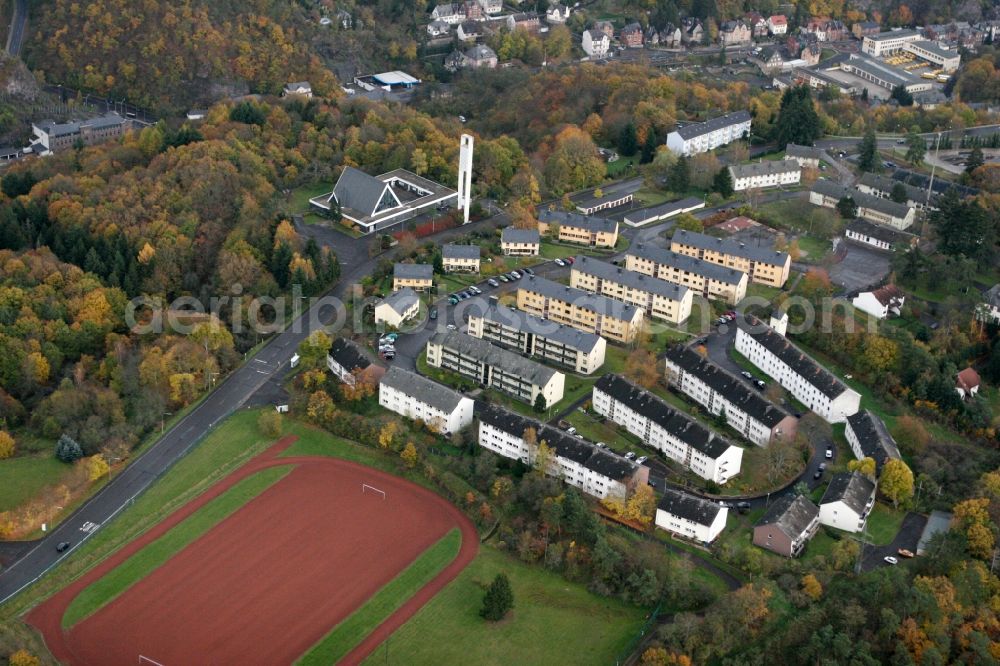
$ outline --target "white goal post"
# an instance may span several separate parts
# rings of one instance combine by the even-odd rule
[[[385,491],[379,489],[375,487],[368,484],[362,483],[362,494],[369,492],[380,494],[383,500],[387,498]]]

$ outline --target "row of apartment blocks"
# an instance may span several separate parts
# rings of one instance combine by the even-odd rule
[[[630,247],[625,258],[626,269],[654,277],[672,283],[682,285],[708,299],[721,300],[734,306],[745,297],[749,279],[746,273],[722,266],[693,257],[642,243],[638,243]]]
[[[479,446],[501,456],[528,464],[535,464],[538,445],[544,442],[554,455],[546,472],[590,495],[600,498],[611,496],[624,497],[639,487],[648,483],[649,468],[626,459],[615,453],[541,423],[491,404],[478,404],[476,413],[479,423]],[[534,443],[524,436],[530,430],[534,431]]]
[[[653,277],[581,255],[576,257],[572,265],[570,280],[571,287],[598,294],[635,306],[643,310],[645,315],[674,324],[681,324],[690,317],[694,292],[679,284],[663,281]]]
[[[670,249],[675,252],[701,259],[705,261],[734,269],[748,274],[750,281],[780,288],[784,286],[790,274],[791,258],[787,253],[767,248],[762,248],[727,239],[716,238],[705,234],[678,229],[673,235]]]
[[[853,189],[829,180],[819,179],[813,185],[809,195],[809,200],[812,204],[835,209],[840,201],[849,197],[857,207],[857,217],[902,231],[908,228],[913,224],[915,216],[914,208],[906,204],[898,203],[888,199],[868,194],[858,189]]]
[[[794,437],[797,429],[797,419],[780,408],[772,404],[743,381],[688,347],[677,345],[667,350],[665,362],[666,383],[701,405],[709,414],[725,416],[726,424],[738,432],[747,440],[759,446],[766,446],[771,442],[778,439],[787,441]]]
[[[861,396],[786,339],[787,315],[783,314],[778,317],[772,317],[772,327],[749,315],[739,318],[735,346],[736,350],[762,371],[774,379],[804,405],[829,423],[840,423],[859,411]]]
[[[625,344],[631,343],[642,328],[644,311],[636,306],[554,282],[538,276],[527,276],[519,282],[516,307],[531,314],[590,333],[594,333],[610,340]]]
[[[605,360],[607,341],[599,335],[582,331],[566,325],[542,319],[527,313],[500,305],[496,297],[490,297],[487,302],[477,298],[467,304],[468,322],[467,331],[469,335],[486,340],[498,346],[514,350],[524,355],[550,362],[580,374],[591,374],[600,368]]]
[[[658,450],[704,479],[723,484],[740,472],[743,450],[649,392],[634,385],[619,375],[607,374],[597,381],[592,392],[592,404],[594,411],[639,437],[646,445]]]
[[[548,208],[544,208],[538,212],[538,230],[540,234],[552,234],[560,241],[595,247],[614,248],[618,239],[619,225],[617,221],[604,218]]]
[[[394,365],[381,379],[379,385],[379,404],[383,407],[412,420],[419,420],[439,434],[449,434],[457,432],[472,423],[474,414],[474,401],[460,393],[422,376],[405,370]]]

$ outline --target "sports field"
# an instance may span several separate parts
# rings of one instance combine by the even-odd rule
[[[347,645],[355,661],[399,627],[476,556],[477,536],[472,524],[454,507],[427,489],[383,472],[335,458],[306,456],[277,457],[295,438],[287,438],[218,483],[29,614],[28,621],[41,630],[52,653],[61,661],[77,664],[137,664],[141,655],[165,665],[196,663],[290,663],[306,654],[335,628],[368,603],[387,584],[396,583],[408,591],[423,584],[408,600],[402,600],[374,616]],[[232,511],[232,491],[260,475],[246,503]],[[457,527],[461,532],[461,547],[444,549],[438,544]],[[206,511],[222,520],[207,530]],[[279,478],[273,471],[291,469]]]

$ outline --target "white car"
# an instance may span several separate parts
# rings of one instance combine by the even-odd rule
[[[566,265],[564,261],[561,259],[557,258],[556,260],[555,258],[555,262],[558,266],[562,266],[561,267]]]
[[[648,457],[646,456],[639,456],[635,461],[636,463],[641,465],[641,464],[645,463],[648,459]]]
[[[632,460],[636,458],[636,454],[630,451],[625,454],[625,458],[629,460]]]
[[[896,557],[892,556],[885,556],[883,559],[887,564],[894,565],[898,564],[898,560]]]
[[[447,327],[448,330],[457,330],[457,327],[453,324],[448,324]]]

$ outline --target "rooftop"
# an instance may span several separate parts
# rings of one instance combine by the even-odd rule
[[[428,342],[450,349],[461,355],[471,357],[482,363],[502,369],[505,373],[518,375],[536,386],[546,386],[555,375],[562,374],[553,369],[530,360],[518,354],[492,344],[487,341],[455,331],[441,331],[434,335]]]
[[[863,54],[851,54],[850,58],[842,63],[842,68],[844,65],[860,70],[877,79],[887,82],[893,86],[900,85],[906,86],[923,82],[920,78],[902,69],[898,69]]]
[[[786,157],[798,157],[816,159],[820,159],[822,156],[822,149],[814,147],[790,143],[786,145],[785,152]]]
[[[337,337],[333,342],[328,355],[339,365],[349,371],[357,369],[363,370],[371,365],[371,362],[367,355],[356,345],[351,341],[341,337]]]
[[[64,123],[57,123],[51,120],[44,120],[34,124],[37,128],[54,137],[76,134],[85,129],[92,130],[97,130],[120,125],[126,122],[125,118],[115,113],[108,114],[84,120]]]
[[[570,303],[576,307],[586,309],[601,315],[624,321],[632,321],[638,311],[635,306],[600,295],[594,294],[549,280],[538,276],[527,276],[520,281],[519,290],[524,290],[540,294],[546,297]]]
[[[893,31],[882,32],[876,35],[866,37],[866,39],[870,39],[874,41],[886,41],[886,40],[919,36],[919,32],[915,30],[891,30]]]
[[[424,279],[431,280],[433,277],[433,266],[429,264],[399,263],[394,264],[394,278],[407,279]]]
[[[887,197],[890,195],[895,185],[899,184],[903,186],[906,192],[908,201],[923,202],[927,201],[927,190],[896,180],[887,176],[883,176],[875,173],[866,172],[861,175],[858,182],[875,190],[882,193]],[[937,196],[933,194],[930,198],[932,203],[936,200]]]
[[[406,313],[413,305],[419,303],[419,297],[411,288],[407,287],[394,292],[384,299],[380,305],[387,305],[399,315]]]
[[[863,456],[872,458],[879,469],[890,459],[901,459],[897,445],[881,418],[866,409],[848,417],[848,424],[858,440]]]
[[[697,197],[689,197],[680,200],[668,202],[653,206],[632,210],[625,214],[625,218],[635,224],[641,223],[650,220],[668,217],[682,211],[694,208],[700,208],[704,207],[705,203],[704,199]]]
[[[884,305],[889,305],[904,298],[904,294],[899,288],[891,284],[876,289],[871,292],[878,302]]]
[[[373,75],[373,78],[384,85],[410,85],[420,83],[420,80],[402,71],[394,70]]]
[[[442,257],[448,259],[479,259],[481,255],[481,251],[479,245],[446,244],[442,246]]]
[[[604,218],[584,215],[579,213],[543,208],[538,214],[538,220],[548,224],[552,223],[567,227],[580,228],[592,233],[616,233],[619,225],[616,221]]]
[[[808,530],[813,521],[818,518],[819,508],[809,500],[801,495],[786,494],[782,496],[773,503],[756,526],[774,525],[792,539],[797,538]]]
[[[743,258],[751,261],[775,265],[783,265],[789,261],[789,254],[777,251],[772,248],[758,247],[733,240],[716,238],[705,234],[679,229],[674,234],[671,241],[705,250],[709,250]]]
[[[550,320],[540,318],[520,310],[509,308],[500,304],[494,298],[488,299],[476,298],[467,302],[466,306],[469,317],[481,317],[488,321],[496,322],[520,332],[527,332],[553,341],[571,349],[588,354],[599,344],[602,338],[594,333],[588,333],[564,324],[559,324]]]
[[[939,43],[927,40],[920,40],[911,42],[911,45],[936,55],[943,58],[949,58],[958,57],[959,53],[957,51],[943,48]]]
[[[849,473],[840,473],[833,476],[821,500],[820,505],[841,501],[849,508],[859,515],[863,515],[869,503],[874,497],[876,488],[875,483],[858,472],[854,471]]]
[[[908,242],[912,236],[903,232],[898,231],[890,227],[874,223],[861,219],[857,219],[852,221],[847,225],[846,230],[857,234],[868,236],[887,243],[894,244],[902,242]]]
[[[537,229],[524,229],[513,227],[505,227],[501,233],[501,243],[526,244],[535,244],[540,243],[540,234]]]
[[[714,522],[722,508],[719,504],[680,491],[672,488],[665,488],[663,495],[656,508],[668,513],[704,526],[711,526]]]
[[[742,110],[721,116],[699,123],[694,123],[679,127],[676,131],[685,141],[730,126],[750,122],[752,118],[747,110]]]
[[[453,390],[418,374],[405,370],[398,366],[392,366],[382,378],[379,384],[384,384],[408,396],[415,397],[421,402],[446,413],[451,413],[457,408],[461,401],[468,398]]]
[[[651,393],[634,385],[619,375],[606,374],[596,382],[595,389],[604,392],[619,402],[627,405],[630,409],[652,421],[676,438],[711,458],[718,458],[733,446],[729,441],[713,432]]]
[[[897,203],[889,199],[877,197],[826,179],[818,179],[813,185],[812,190],[827,197],[839,200],[845,197],[850,197],[859,208],[865,208],[898,218],[905,218],[909,213],[911,209],[908,205]]]
[[[797,161],[793,159],[786,159],[784,160],[763,160],[759,162],[730,166],[729,168],[734,179],[744,178],[790,172],[797,172],[801,171],[801,167]]]
[[[662,280],[601,261],[582,255],[578,255],[571,266],[571,270],[597,277],[604,281],[609,281],[675,301],[683,300],[688,291],[687,287]]]

